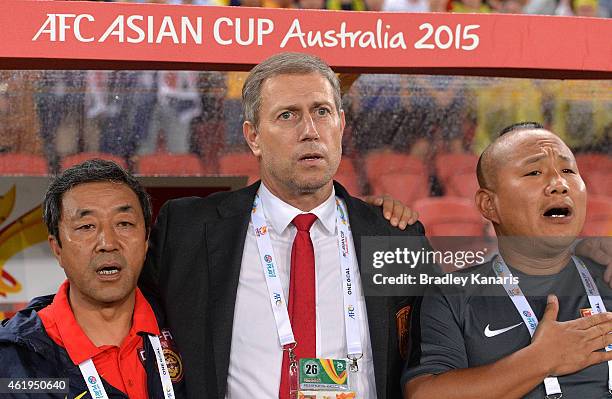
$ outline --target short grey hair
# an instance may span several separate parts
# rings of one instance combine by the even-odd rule
[[[267,59],[253,68],[250,72],[243,86],[242,93],[242,106],[245,121],[249,121],[257,127],[259,123],[259,113],[261,105],[261,92],[263,84],[267,79],[280,75],[294,74],[299,75],[317,73],[327,79],[331,85],[334,93],[334,101],[337,111],[340,112],[341,108],[341,92],[339,80],[334,72],[324,61],[317,57],[309,54],[290,52],[283,52],[275,55]]]

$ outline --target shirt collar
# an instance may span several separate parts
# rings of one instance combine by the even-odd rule
[[[285,230],[296,216],[300,214],[309,213],[315,214],[319,220],[315,223],[320,222],[327,232],[331,234],[335,233],[336,216],[335,189],[332,187],[332,192],[328,198],[321,204],[309,212],[305,212],[285,202],[273,194],[262,182],[258,191],[258,194],[262,202],[266,219],[272,226],[274,230],[280,234]]]
[[[108,346],[97,347],[84,332],[76,320],[68,299],[69,282],[67,279],[61,286],[54,298],[53,302],[49,306],[52,317],[57,327],[62,344],[73,362],[77,365],[88,359],[92,358],[105,350]],[[155,316],[152,309],[138,288],[136,288],[135,305],[132,326],[125,341],[126,343],[128,337],[134,336],[141,332],[158,335],[160,334]]]

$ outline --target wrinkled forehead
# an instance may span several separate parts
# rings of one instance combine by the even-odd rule
[[[520,131],[510,135],[506,138],[502,138],[500,145],[500,149],[504,158],[508,161],[520,161],[532,158],[535,160],[541,159],[538,155],[547,158],[551,157],[556,158],[560,158],[571,162],[575,162],[574,155],[564,142],[556,135],[547,130],[528,130]]]
[[[262,97],[269,97],[270,100],[278,99],[280,96],[284,97],[301,98],[308,95],[318,95],[333,101],[334,93],[332,85],[325,76],[317,72],[309,72],[305,73],[299,72],[294,73],[289,73],[277,74],[269,77],[264,80],[261,87]]]
[[[127,185],[120,182],[112,182],[105,181],[101,182],[90,182],[77,185],[73,187],[65,193],[62,198],[61,211],[63,217],[73,217],[87,211],[86,214],[90,214],[102,212],[123,212],[126,210],[135,211],[142,214],[143,213],[137,194]]]

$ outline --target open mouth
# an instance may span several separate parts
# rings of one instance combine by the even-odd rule
[[[96,273],[101,276],[112,276],[116,275],[120,272],[121,268],[115,265],[106,265],[102,267],[101,267],[96,270]]]
[[[552,207],[550,208],[544,212],[543,216],[551,218],[555,218],[558,219],[570,217],[572,214],[572,210],[568,207]]]

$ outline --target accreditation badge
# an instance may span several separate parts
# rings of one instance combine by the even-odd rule
[[[356,399],[356,393],[350,390],[347,366],[347,360],[314,358],[304,358],[299,360],[298,377],[298,386],[297,399]]]

